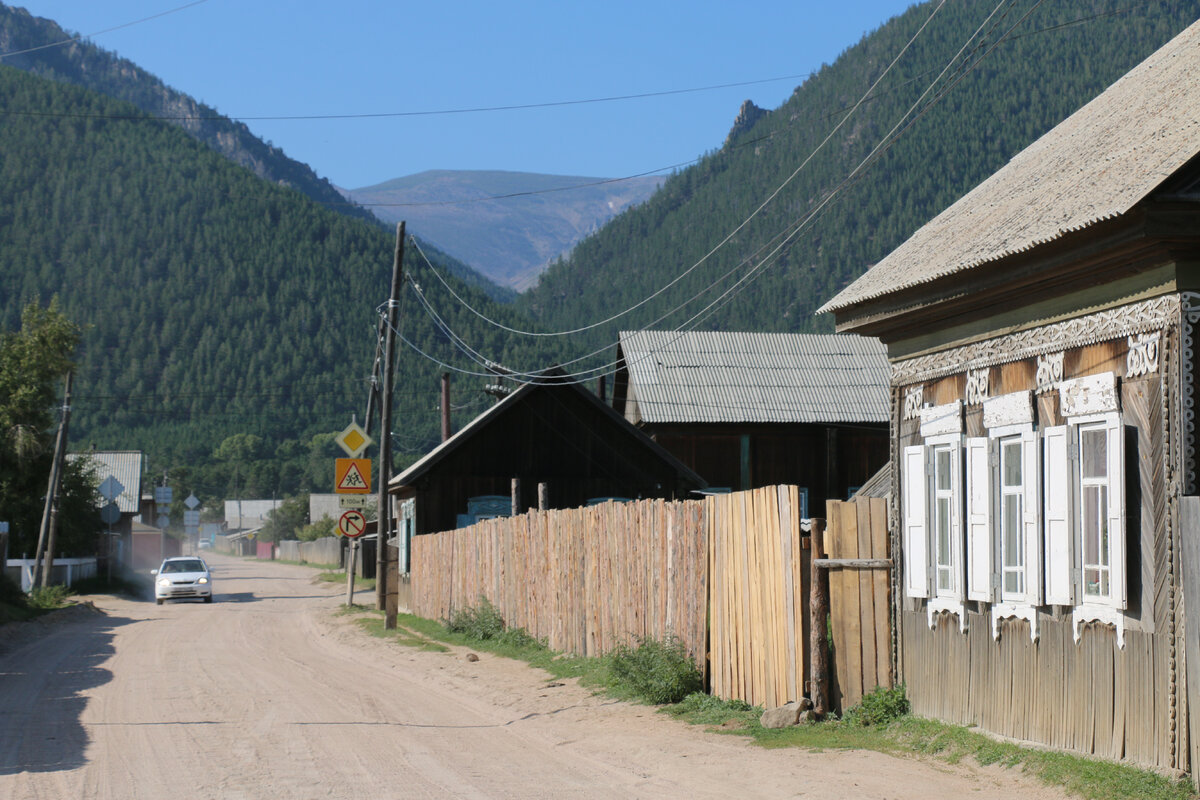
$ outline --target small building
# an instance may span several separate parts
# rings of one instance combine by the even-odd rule
[[[118,481],[123,488],[114,501],[120,513],[119,519],[104,529],[106,536],[111,530],[111,548],[104,544],[103,537],[97,551],[101,561],[110,555],[115,559],[113,563],[129,566],[132,550],[132,533],[135,526],[141,523],[150,523],[153,519],[153,500],[142,497],[142,477],[144,466],[144,454],[140,451],[91,451],[67,454],[67,460],[87,459],[94,468],[97,490],[110,477]]]
[[[224,500],[224,512],[225,528],[228,533],[259,529],[269,520],[270,514],[282,504],[284,500],[268,499],[252,499],[242,500]]]
[[[519,481],[517,512],[539,507],[539,484],[546,484],[547,508],[572,508],[603,499],[686,498],[706,485],[700,477],[579,384],[565,381],[558,372],[521,386],[396,477],[388,484],[402,533],[416,535],[454,529],[486,517],[508,515],[513,511],[512,480]]]
[[[881,338],[891,359],[893,477],[893,555],[897,562],[898,671],[916,713],[1048,745],[1163,768],[1196,770],[1200,741],[1200,694],[1200,499],[1194,402],[1200,383],[1194,350],[1200,315],[1200,31],[1197,22],[922,228],[822,308],[835,316],[838,330]]]
[[[743,490],[778,484],[799,485],[806,515],[823,516],[825,499],[844,500],[888,462],[889,376],[885,349],[877,340],[858,336],[769,333],[636,331],[620,333],[613,393],[613,407],[710,484],[727,490]]]

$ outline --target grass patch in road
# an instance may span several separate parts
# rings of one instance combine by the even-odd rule
[[[343,571],[330,570],[321,572],[317,575],[317,579],[324,582],[333,582],[340,583],[344,586],[347,580],[347,574]],[[359,592],[374,592],[376,585],[376,580],[373,578],[366,578],[356,577],[354,584],[356,594]],[[305,564],[305,566],[314,566]]]

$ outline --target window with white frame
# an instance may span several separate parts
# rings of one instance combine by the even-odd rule
[[[964,571],[963,535],[962,418],[961,402],[921,409],[923,443],[904,448],[901,467],[904,569],[906,596],[926,599],[931,622],[935,611],[951,611],[959,614],[961,626],[966,624],[962,611]]]
[[[1077,640],[1082,622],[1099,621],[1115,625],[1119,643],[1123,644],[1124,617],[1122,611],[1126,608],[1124,453],[1124,428],[1117,406],[1116,378],[1111,373],[1063,382],[1060,389],[1061,409],[1067,424],[1045,430],[1043,440],[1045,484],[1044,511],[1046,522],[1046,603],[1074,606],[1073,615]]]
[[[1041,597],[1041,535],[1039,491],[1039,451],[1033,423],[1033,405],[1031,392],[1019,392],[985,400],[982,417],[988,436],[965,439],[967,489],[967,599],[990,603],[994,637],[999,635],[998,620],[1013,617],[1029,620],[1031,638],[1038,638],[1036,609]]]

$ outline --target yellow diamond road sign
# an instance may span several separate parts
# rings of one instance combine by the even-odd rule
[[[356,422],[352,421],[335,439],[337,443],[346,453],[351,458],[357,458],[373,441]]]

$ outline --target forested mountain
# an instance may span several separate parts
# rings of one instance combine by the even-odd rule
[[[569,251],[574,244],[628,207],[645,201],[665,179],[661,176],[646,176],[623,180],[499,171],[432,170],[345,192],[348,197],[371,208],[378,217],[394,223],[404,218],[443,250],[459,258],[496,283],[521,291],[532,285],[551,260]]]
[[[332,482],[332,435],[364,410],[375,350],[377,306],[388,298],[395,236],[375,223],[335,213],[291,189],[265,182],[179,130],[107,96],[0,65],[0,107],[7,113],[0,131],[0,330],[16,330],[22,306],[58,297],[67,316],[84,327],[74,391],[71,433],[75,447],[144,449],[154,474],[170,469],[172,481],[207,500],[233,490],[234,473],[242,495],[279,496],[304,488],[326,489]],[[438,366],[403,346],[396,409],[397,447],[411,459],[436,441]],[[406,290],[401,331],[415,345],[444,359],[450,355],[446,340]],[[537,355],[507,349],[503,338],[480,333],[474,341],[499,357],[538,361]],[[411,246],[405,251],[405,269],[419,285],[441,287]],[[463,416],[486,402],[474,378],[456,386]],[[512,309],[494,306],[481,294],[457,283],[460,296],[501,319],[514,320]],[[456,330],[470,330],[473,317],[449,307],[441,311]],[[235,447],[217,448],[234,434],[242,434]]]
[[[77,37],[53,21],[31,15],[26,9],[0,5],[0,63],[60,82],[76,85],[131,103],[143,112],[179,127],[193,137],[267,181],[292,188],[332,210],[354,218],[374,222],[377,218],[365,209],[347,201],[329,181],[318,176],[309,165],[290,159],[281,149],[258,138],[244,124],[222,116],[216,110],[171,87],[132,62],[85,41],[67,41]],[[463,263],[455,261],[447,264],[450,270],[464,280],[478,286],[497,298],[512,297]],[[21,112],[7,111],[9,118]]]
[[[548,329],[570,329],[634,305],[677,277],[680,283],[616,323],[576,336],[578,349],[614,338],[614,328],[693,326],[718,330],[829,331],[832,319],[814,316],[814,310],[919,227],[1193,21],[1200,15],[1200,2],[1090,0],[1012,0],[987,22],[994,2],[947,2],[877,87],[870,89],[936,7],[934,2],[921,3],[864,38],[800,86],[782,106],[766,114],[746,116],[721,148],[669,179],[652,199],[616,218],[543,275],[539,284],[518,301]],[[915,103],[917,120],[858,175],[853,172]],[[688,275],[683,274],[728,236],[731,240]],[[822,211],[824,201],[850,175],[855,176]],[[957,60],[954,56],[982,25],[982,33]],[[756,217],[753,212],[781,185],[780,193]],[[931,102],[944,87],[949,90],[935,106]],[[867,101],[849,113],[863,95]]]

